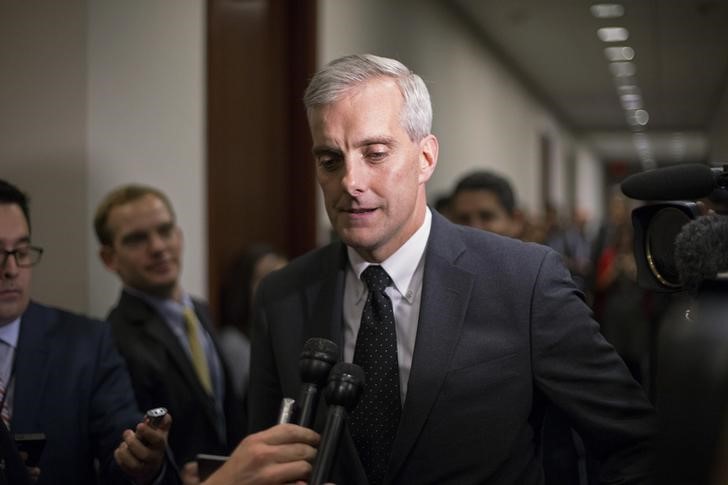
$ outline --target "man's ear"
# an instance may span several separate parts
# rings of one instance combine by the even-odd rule
[[[102,245],[99,251],[99,255],[101,260],[108,270],[115,272],[116,271],[115,256],[114,250],[111,246],[107,245]]]
[[[434,135],[430,134],[421,140],[420,145],[420,159],[419,161],[420,183],[424,183],[428,181],[432,175],[437,164],[439,149],[439,143],[437,139]]]

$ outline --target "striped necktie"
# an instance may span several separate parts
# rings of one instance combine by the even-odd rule
[[[0,416],[5,425],[9,428],[10,426],[10,414],[9,403],[5,396],[6,392],[6,385],[5,380],[0,377],[0,400],[2,403],[2,408],[0,412]]]
[[[14,350],[11,345],[0,339],[0,368],[3,371],[0,371],[0,416],[5,424],[9,429],[12,410],[11,409],[12,404],[11,402],[12,398],[11,394],[13,370],[12,372]]]
[[[185,328],[189,346],[191,360],[197,374],[200,382],[207,393],[212,395],[212,387],[210,373],[204,350],[201,344],[200,333],[200,323],[195,314],[193,308],[185,308],[184,313]]]

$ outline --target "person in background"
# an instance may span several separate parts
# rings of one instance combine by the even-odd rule
[[[46,441],[38,464],[30,469],[30,476],[39,484],[69,485],[120,484],[178,483],[173,464],[165,460],[165,449],[172,418],[166,416],[158,429],[144,423],[135,401],[129,375],[122,358],[115,349],[108,324],[29,300],[33,266],[40,262],[43,250],[32,242],[28,198],[18,188],[0,179],[0,414],[5,425],[15,434],[44,433]]]
[[[650,318],[648,300],[648,291],[637,285],[637,270],[633,248],[634,242],[633,229],[631,223],[624,223],[614,228],[612,240],[604,246],[597,260],[594,291],[596,295],[594,305],[595,317],[600,323],[602,333],[620,354],[635,378],[643,384],[648,376],[647,369],[649,358]]]
[[[206,304],[187,293],[180,284],[183,237],[170,202],[164,193],[153,187],[131,184],[114,189],[99,203],[94,220],[94,229],[100,245],[99,253],[105,267],[118,275],[123,285],[119,300],[108,315],[114,339],[129,368],[137,401],[142,408],[164,405],[175,418],[175,426],[169,434],[170,446],[178,463],[192,467],[198,453],[228,454],[244,435],[245,408],[235,393],[226,364],[222,359],[212,328]]]
[[[510,182],[506,178],[491,171],[479,170],[467,174],[457,181],[450,199],[450,219],[455,223],[489,231],[502,235],[512,237],[521,237],[523,230],[523,219],[520,211],[517,207],[516,198]]]
[[[432,205],[434,209],[446,218],[450,219],[450,194],[443,194],[435,198],[434,202]]]
[[[331,481],[348,485],[392,483],[442,484],[543,484],[540,427],[546,402],[555,405],[584,438],[600,461],[602,481],[614,483],[649,483],[653,470],[653,441],[656,430],[655,411],[612,347],[605,341],[558,254],[549,248],[454,224],[427,207],[426,185],[437,165],[439,143],[431,132],[432,112],[429,94],[422,79],[397,60],[367,54],[346,56],[330,62],[314,75],[303,97],[312,137],[314,161],[328,216],[340,239],[296,259],[262,280],[256,295],[250,381],[250,429],[255,431],[275,424],[281,397],[297,395],[300,387],[299,354],[309,337],[325,337],[341,345],[344,360],[362,366],[367,384],[343,431]],[[327,413],[320,412],[313,429],[322,428]]]
[[[589,290],[588,283],[593,265],[591,251],[591,245],[586,234],[586,225],[588,221],[588,217],[585,211],[577,209],[573,210],[571,220],[563,226],[559,223],[558,213],[553,205],[549,205],[546,218],[547,232],[544,243],[562,255],[565,263],[578,287],[586,294]],[[591,301],[590,294],[586,301]]]
[[[218,335],[222,355],[228,365],[235,390],[242,399],[245,395],[248,381],[250,361],[250,344],[252,309],[252,303],[256,289],[261,279],[271,272],[281,268],[287,263],[287,258],[276,251],[269,244],[254,244],[244,251],[228,270],[222,285],[220,295],[220,320],[221,324]]]

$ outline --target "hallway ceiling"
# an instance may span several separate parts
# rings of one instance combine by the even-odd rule
[[[622,7],[623,16],[615,18],[596,18],[589,7],[599,2],[584,0],[444,0],[484,44],[496,54],[541,102],[554,112],[564,125],[588,140],[602,159],[641,163],[646,167],[661,164],[705,160],[707,156],[706,132],[728,85],[728,0],[623,0],[615,3]],[[633,51],[632,65],[611,66],[604,49],[609,46],[630,47]],[[624,27],[629,32],[627,41],[605,43],[596,35],[599,27]],[[649,121],[644,126],[645,113],[636,113],[635,108],[646,110]],[[629,49],[616,52],[629,56]],[[620,94],[632,95],[620,99]]]

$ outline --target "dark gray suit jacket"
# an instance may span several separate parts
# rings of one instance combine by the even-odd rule
[[[45,433],[47,440],[39,464],[41,475],[38,484],[79,485],[129,483],[113,459],[113,451],[120,443],[124,429],[133,429],[142,418],[135,401],[129,375],[122,359],[114,346],[109,325],[83,316],[31,302],[22,318],[15,360],[15,390],[10,428],[15,433]],[[175,469],[168,463],[164,483],[178,483]],[[101,476],[98,482],[93,459],[99,459]]]
[[[541,484],[543,480],[539,439],[544,404],[549,401],[563,411],[601,461],[604,480],[610,483],[642,483],[650,473],[655,419],[653,408],[612,347],[605,341],[557,253],[540,245],[530,244],[455,225],[433,211],[432,228],[426,251],[420,314],[408,391],[385,482],[408,484]],[[311,336],[326,337],[342,344],[342,304],[347,258],[344,245],[336,243],[299,258],[261,283],[256,306],[250,389],[251,431],[273,425],[282,396],[297,397],[300,385],[298,360],[304,341]],[[344,433],[333,480],[341,485],[367,483],[348,432]],[[316,428],[322,430],[326,406],[320,406]]]
[[[161,406],[166,407],[172,416],[173,424],[169,434],[169,444],[179,465],[195,459],[197,453],[218,454],[229,454],[243,437],[246,417],[243,402],[235,394],[224,363],[221,358],[225,383],[225,393],[223,405],[226,427],[224,434],[217,431],[217,414],[214,401],[204,390],[198,379],[190,359],[174,334],[154,308],[141,299],[123,290],[118,304],[111,311],[108,317],[115,342],[127,363],[138,403],[143,410]],[[193,301],[198,318],[207,331],[211,333],[210,320],[206,306],[198,301]]]

